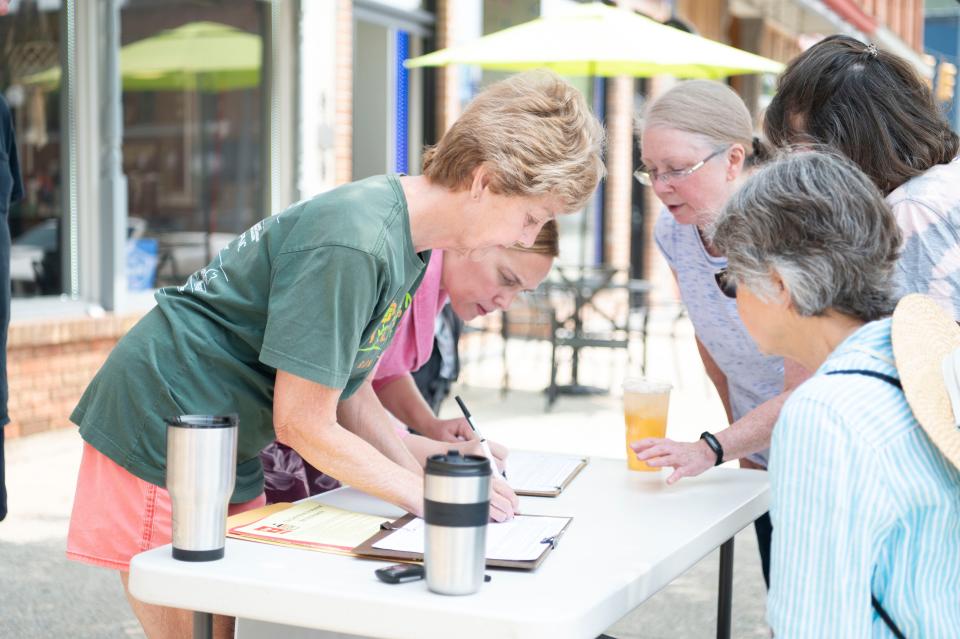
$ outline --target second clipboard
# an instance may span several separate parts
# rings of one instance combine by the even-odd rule
[[[518,496],[557,497],[564,491],[589,462],[589,457],[527,451],[513,451],[507,459],[508,482]],[[542,474],[545,470],[546,478],[538,478],[538,473]]]
[[[382,530],[353,549],[354,554],[365,557],[403,561],[423,561],[423,556],[422,552],[378,548],[377,544],[382,540],[416,519],[414,515],[409,514],[397,520],[381,526]],[[560,528],[548,537],[536,540],[542,544],[542,549],[536,558],[526,560],[487,558],[486,563],[487,567],[511,568],[525,570],[535,570],[557,546],[572,522],[572,518],[564,517],[551,517],[551,519],[560,519],[565,520]],[[517,518],[539,518],[539,515],[518,515]]]

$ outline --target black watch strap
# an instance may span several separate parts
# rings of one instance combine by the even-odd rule
[[[719,441],[712,433],[705,431],[700,435],[700,439],[704,440],[716,456],[715,466],[719,465],[723,463],[723,448]]]

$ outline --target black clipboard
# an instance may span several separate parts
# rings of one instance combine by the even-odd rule
[[[375,544],[413,520],[416,516],[408,514],[392,522],[386,522],[381,526],[382,530],[351,550],[354,554],[363,557],[412,562],[423,562],[423,554],[421,553],[374,548]],[[487,559],[486,563],[487,567],[507,568],[525,570],[534,570],[543,562],[546,557],[557,545],[560,539],[569,527],[573,519],[567,518],[568,520],[561,530],[552,537],[542,540],[543,550],[537,558],[532,560],[517,560]],[[539,517],[544,515],[517,515],[517,517]]]
[[[515,489],[515,493],[519,496],[552,497],[557,497],[586,466],[589,462],[589,457],[582,457],[579,465],[574,470],[570,472],[561,484],[553,489],[540,491],[533,490]]]

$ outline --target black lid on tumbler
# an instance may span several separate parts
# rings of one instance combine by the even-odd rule
[[[165,423],[171,426],[187,428],[230,428],[238,425],[238,415],[234,414],[228,414],[226,415],[184,415],[168,417],[164,419]]]
[[[488,476],[492,473],[489,460],[485,457],[474,455],[461,455],[459,451],[450,449],[447,454],[441,454],[430,456],[427,460],[425,471],[428,474],[456,477],[477,477]]]

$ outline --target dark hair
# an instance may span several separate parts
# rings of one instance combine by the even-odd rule
[[[774,155],[768,144],[755,135],[752,139],[752,150],[746,161],[747,166],[759,166],[771,160]]]
[[[929,89],[908,62],[897,56],[847,36],[838,35],[826,38],[792,60],[779,79],[777,93],[766,111],[764,122],[765,136],[777,147],[820,142],[837,149],[857,164],[885,195],[910,179],[939,164],[949,163],[958,153],[958,139],[938,109]]]

